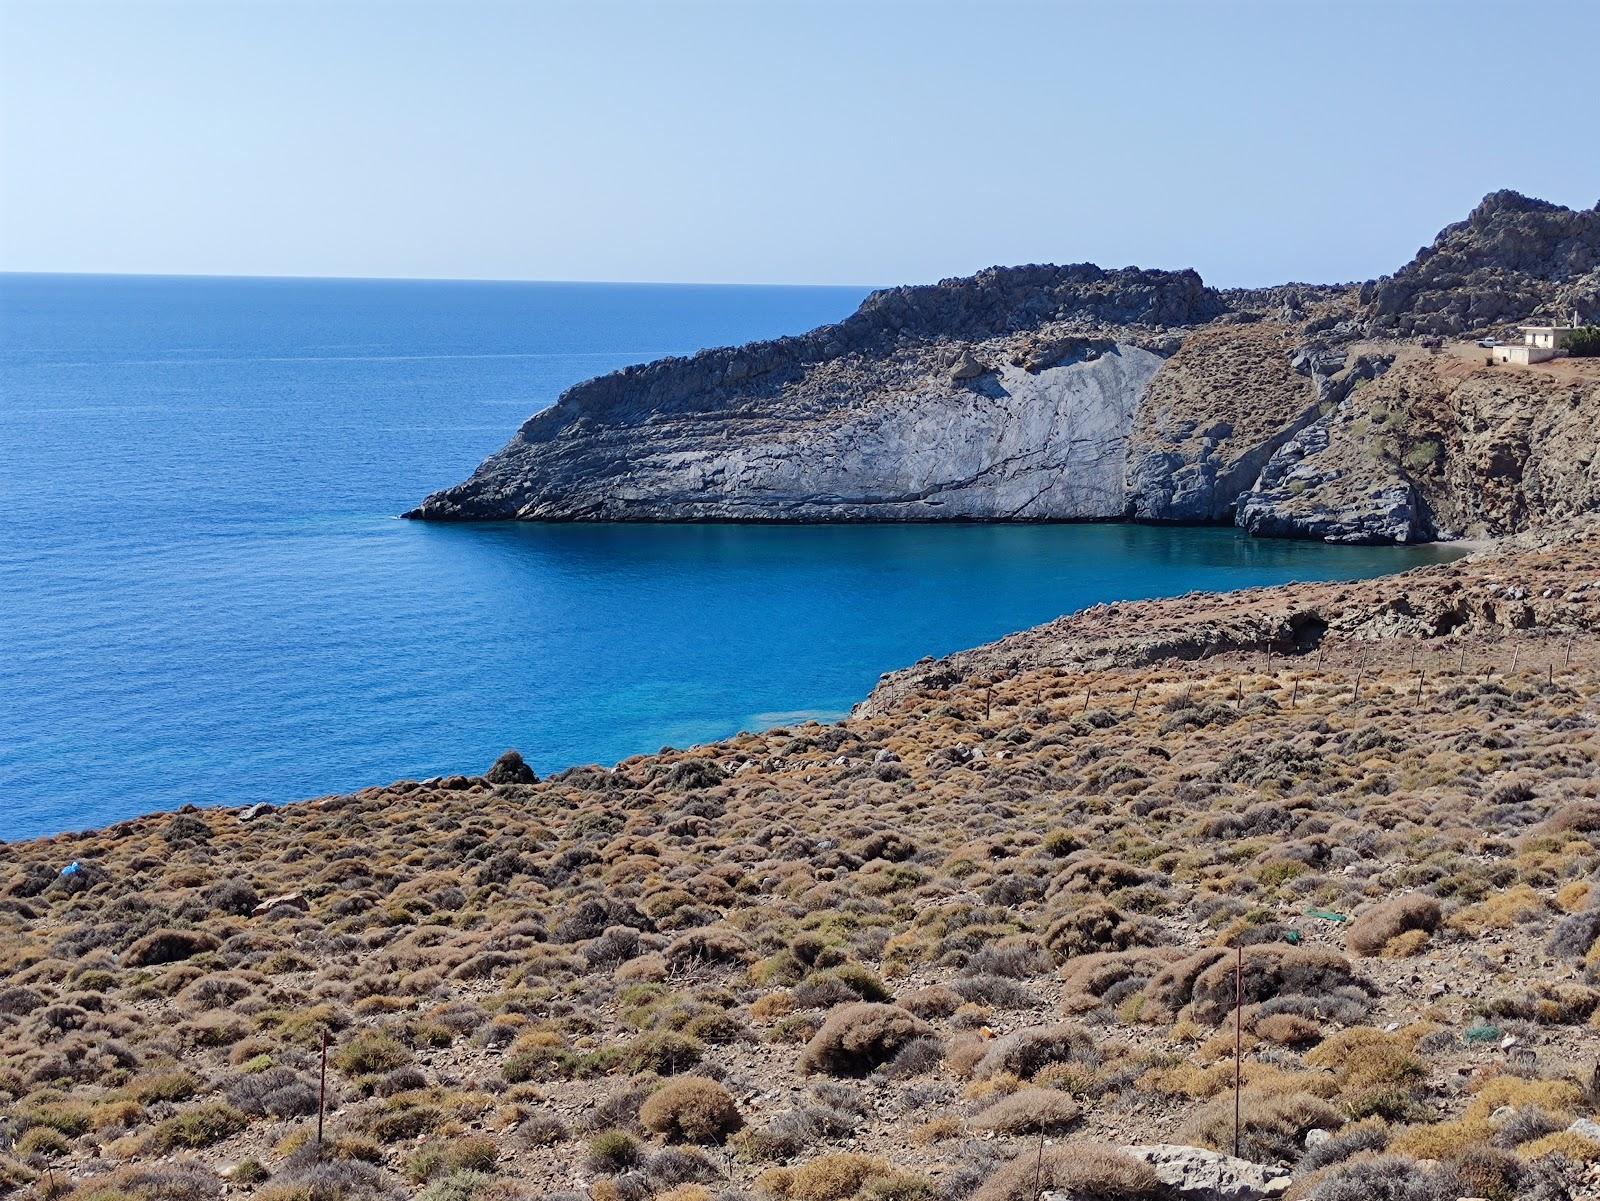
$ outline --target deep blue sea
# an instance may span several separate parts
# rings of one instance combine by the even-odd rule
[[[839,716],[886,671],[1102,601],[1285,581],[1370,575],[1438,557],[1439,552],[1340,548],[1244,539],[1232,531],[1095,525],[1002,527],[428,526],[394,518],[428,492],[459,480],[570,383],[641,360],[807,329],[851,312],[861,289],[30,276],[0,276],[0,839],[84,828],[179,804],[280,802],[409,777],[484,770],[505,747],[519,747],[540,772],[715,738],[739,729]]]

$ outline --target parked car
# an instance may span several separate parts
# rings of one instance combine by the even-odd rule
[[[1499,344],[1498,340],[1493,338],[1484,338],[1477,340],[1478,347],[1491,348],[1498,346]]]

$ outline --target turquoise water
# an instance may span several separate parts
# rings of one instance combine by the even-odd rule
[[[393,517],[429,491],[459,480],[568,383],[639,360],[804,329],[853,310],[861,290],[0,276],[0,839],[82,828],[177,805],[282,801],[404,778],[484,769],[503,748],[517,745],[541,772],[846,711],[885,672],[1101,601],[1305,579],[1355,578],[1437,557],[1438,553],[1249,541],[1228,530],[1090,526],[1021,527],[425,526]]]

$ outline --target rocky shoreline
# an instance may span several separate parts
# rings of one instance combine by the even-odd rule
[[[1577,211],[1498,191],[1394,275],[1367,284],[1216,291],[1192,271],[1105,270],[1090,264],[993,268],[971,277],[875,292],[851,318],[808,334],[633,367],[576,386],[528,422],[465,483],[429,497],[405,516],[430,521],[1034,521],[1101,520],[1237,524],[1254,535],[1382,544],[1501,536],[1594,507],[1600,487],[1585,438],[1600,417],[1600,371],[1493,368],[1467,354],[1439,350],[1440,339],[1507,333],[1517,320],[1600,307],[1600,208]]]

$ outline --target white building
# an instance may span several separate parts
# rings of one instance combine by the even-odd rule
[[[1518,327],[1525,337],[1522,345],[1502,345],[1494,348],[1495,362],[1527,365],[1553,359],[1567,344],[1574,332],[1579,328],[1574,313],[1571,325],[1530,325]]]

